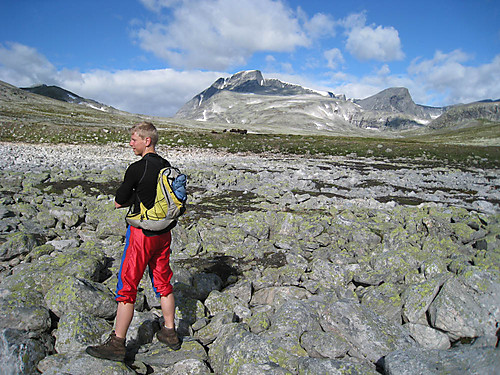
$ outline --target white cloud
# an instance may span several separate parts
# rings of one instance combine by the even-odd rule
[[[366,26],[361,28],[355,28],[349,31],[346,43],[346,48],[353,56],[362,61],[372,60],[383,61],[387,61],[400,60],[404,58],[404,54],[402,51],[398,31],[392,27],[372,26]]]
[[[337,69],[339,64],[343,64],[345,61],[341,51],[337,48],[333,48],[324,52],[324,55],[327,60],[327,66],[333,70]]]
[[[325,36],[330,37],[335,37],[335,29],[336,23],[332,16],[326,14],[320,13],[316,13],[309,21],[306,16],[304,26],[305,29],[311,37],[316,38]]]
[[[425,90],[430,101],[445,105],[470,102],[485,99],[496,99],[500,98],[500,87],[497,82],[500,82],[500,55],[495,56],[491,62],[477,66],[470,66],[464,65],[473,58],[460,50],[455,50],[447,54],[440,51],[437,51],[432,59],[422,60],[417,59],[412,62],[408,69],[409,73],[416,84],[422,86]]]
[[[403,53],[398,31],[392,27],[387,27],[371,25],[366,25],[366,12],[360,12],[362,13],[352,14],[342,20],[338,23],[346,28],[345,34],[347,35],[346,48],[351,54],[359,60],[364,61],[372,60],[388,62],[388,61],[401,60],[406,56]]]
[[[159,12],[164,8],[168,8],[174,6],[182,1],[183,0],[140,0],[141,3],[148,9],[155,12]]]
[[[81,80],[65,81],[66,88],[84,97],[90,98],[126,111],[134,113],[169,117],[174,115],[179,108],[197,94],[207,88],[217,79],[226,74],[215,72],[187,71],[182,72],[171,69],[163,69],[159,70],[137,71],[124,70],[115,72],[99,71],[81,74]]]
[[[139,71],[125,70],[112,72],[99,70],[86,73],[64,69],[59,71],[41,54],[36,49],[19,44],[11,44],[9,49],[0,44],[0,79],[15,86],[24,87],[40,84],[54,84],[86,98],[93,99],[121,110],[142,114],[164,116],[173,116],[177,110],[194,96],[208,87],[218,78],[228,74],[217,72],[187,71],[178,71],[170,69]]]
[[[237,2],[230,0],[188,0],[171,9],[172,17],[169,23],[149,23],[137,31],[136,36],[141,47],[177,67],[212,69],[225,69],[232,66],[243,65],[252,54],[259,51],[290,52],[301,46],[308,46],[311,42],[301,27],[296,16],[281,1],[263,0],[241,0]]]
[[[33,48],[17,43],[7,43],[6,46],[0,44],[0,79],[14,85],[23,87],[41,83],[52,84],[57,82],[56,77],[57,74],[56,69],[43,55],[39,53]]]

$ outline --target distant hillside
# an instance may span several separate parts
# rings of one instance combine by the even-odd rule
[[[37,86],[22,88],[21,89],[26,91],[47,97],[61,101],[69,103],[81,104],[92,108],[108,112],[113,112],[118,110],[110,106],[103,104],[91,99],[87,99],[80,96],[57,86],[48,86],[43,84]]]

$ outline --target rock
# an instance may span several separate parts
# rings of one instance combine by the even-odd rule
[[[95,358],[83,352],[69,354],[67,353],[53,355],[45,358],[39,365],[39,369],[46,375],[58,375],[62,374],[85,375],[103,374],[122,375],[134,375],[138,374],[123,362],[117,362]]]
[[[54,335],[56,339],[55,347],[58,353],[73,352],[84,350],[88,346],[101,344],[111,331],[111,325],[104,319],[94,317],[84,312],[72,312],[74,311],[63,314],[59,321],[57,330]]]
[[[351,347],[347,341],[343,337],[332,332],[314,331],[305,331],[302,335],[300,339],[301,346],[304,348],[309,356],[315,358],[331,358],[329,359],[343,358]]]
[[[440,276],[423,282],[419,284],[409,286],[404,292],[402,296],[403,304],[404,304],[402,312],[404,321],[413,323],[417,322],[424,317],[430,305],[434,299],[445,280],[444,276]]]
[[[214,290],[220,291],[222,288],[223,283],[220,277],[215,274],[211,273],[201,273],[193,276],[193,282],[192,280],[193,287],[193,291],[195,298],[203,301],[207,298],[210,293]]]
[[[49,311],[45,305],[42,294],[34,290],[28,289],[14,290],[4,289],[0,289],[0,328],[11,328],[29,332],[33,335],[38,333],[50,331],[51,323],[51,319]]]
[[[48,354],[48,350],[39,340],[30,338],[28,332],[10,328],[0,329],[0,350],[1,372],[4,374],[35,374],[37,363],[41,360]]]
[[[419,344],[423,347],[427,349],[446,349],[450,348],[450,341],[447,335],[440,331],[434,329],[425,325],[412,323],[408,323],[404,325],[408,330],[412,338]]]
[[[387,281],[379,286],[369,286],[364,292],[361,300],[361,304],[371,309],[378,314],[384,316],[391,321],[398,324],[401,324],[401,311],[402,303],[400,295],[401,291],[401,286]]]
[[[254,375],[258,374],[275,375],[292,375],[293,373],[287,370],[272,362],[261,364],[247,363],[243,364],[238,370],[237,375]]]
[[[363,364],[349,363],[351,362],[340,360],[313,358],[300,358],[298,368],[298,373],[306,375],[319,375],[323,374],[336,375],[376,375],[379,373],[375,369]]]
[[[436,298],[429,307],[430,321],[432,327],[439,329],[447,333],[451,340],[455,340],[466,337],[471,338],[494,333],[496,328],[489,311],[480,304],[478,304],[477,293],[465,286],[463,282],[457,277],[453,277],[446,281]]]
[[[204,303],[205,307],[206,307],[211,315],[215,315],[218,313],[226,311],[233,311],[239,305],[243,305],[243,303],[234,296],[230,294],[226,293],[222,293],[217,290],[213,290],[206,299]]]
[[[114,294],[107,288],[99,283],[70,276],[53,287],[46,293],[45,300],[50,310],[59,317],[68,312],[80,312],[89,314],[96,317],[108,319],[114,319],[116,312],[116,304]]]
[[[140,286],[134,319],[128,333],[127,347],[130,361],[125,366],[84,355],[84,347],[102,342],[110,333],[115,304],[107,287],[115,288],[125,236],[124,210],[115,210],[112,195],[134,155],[120,147],[63,145],[23,145],[0,143],[4,157],[0,161],[0,255],[0,328],[15,329],[28,345],[40,344],[44,354],[61,352],[47,357],[38,364],[39,371],[51,374],[135,373],[141,375],[179,373],[299,374],[373,373],[383,367],[382,357],[414,347],[416,353],[427,353],[425,349],[454,346],[444,354],[461,348],[486,348],[497,344],[495,323],[500,321],[499,249],[500,227],[497,169],[436,167],[435,160],[379,160],[350,156],[276,157],[168,149],[169,158],[189,174],[190,192],[188,211],[173,231],[171,263],[176,307],[176,326],[183,343],[180,351],[172,351],[156,340],[155,333],[162,321],[159,299],[155,295],[146,271]],[[457,357],[466,360],[467,353],[458,353]],[[23,244],[26,237],[36,242]]]
[[[408,348],[414,346],[415,342],[410,338],[408,333],[400,326],[393,323],[363,306],[351,301],[338,301],[332,304],[324,306],[319,313],[321,326],[325,332],[334,332],[338,334],[353,346],[359,354],[354,356],[361,358],[365,358],[376,364],[383,357],[394,350]]]
[[[424,374],[486,374],[498,374],[498,365],[500,362],[500,351],[492,347],[486,348],[479,348],[461,347],[449,350],[414,349],[400,350],[396,351],[389,354],[385,357],[383,367],[387,375],[407,375],[419,373]]]
[[[176,351],[170,350],[165,344],[155,341],[151,344],[144,345],[141,349],[141,352],[136,355],[135,360],[144,362],[151,366],[162,367],[169,367],[181,361],[188,359],[194,359],[200,361],[204,361],[208,359],[207,353],[201,344],[195,341],[184,341],[180,350]]]
[[[270,305],[276,307],[289,300],[294,299],[305,299],[312,294],[306,290],[302,288],[291,286],[287,287],[276,286],[278,287],[272,287],[259,290],[254,293],[251,300],[251,305]]]
[[[203,345],[207,345],[211,343],[218,337],[219,333],[225,324],[229,324],[236,321],[236,317],[234,313],[229,311],[221,311],[214,316],[207,325],[200,329],[196,332],[195,337],[200,340]]]
[[[216,373],[222,374],[237,373],[240,368],[245,364],[265,364],[271,362],[275,362],[271,360],[272,354],[272,349],[266,340],[248,331],[242,324],[232,323],[224,326],[219,335],[209,348],[209,357],[212,367]]]
[[[37,245],[37,241],[33,235],[18,232],[7,235],[7,241],[1,244],[0,245],[0,261],[10,260],[15,257],[23,254],[27,254]]]
[[[174,375],[206,375],[212,373],[209,368],[205,363],[206,362],[196,359],[186,359],[175,363],[165,374]]]

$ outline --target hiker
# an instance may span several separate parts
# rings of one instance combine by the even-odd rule
[[[178,350],[182,346],[175,330],[175,301],[170,281],[172,276],[172,272],[169,263],[172,225],[163,230],[155,232],[142,229],[129,225],[127,230],[125,246],[117,281],[116,300],[118,304],[114,330],[104,344],[96,346],[90,346],[86,348],[87,353],[95,357],[108,359],[116,361],[124,361],[126,352],[125,347],[126,334],[134,314],[134,304],[136,299],[137,287],[148,265],[154,290],[160,298],[161,308],[165,323],[157,334],[157,339],[174,350]],[[116,192],[115,203],[116,208],[127,207],[131,205],[134,212],[138,211],[140,202],[148,208],[154,206],[158,174],[162,168],[170,166],[169,162],[158,155],[155,150],[155,146],[158,140],[158,131],[151,122],[141,122],[130,129],[131,138],[130,144],[136,156],[141,156],[141,160],[132,163],[125,172],[124,180]]]

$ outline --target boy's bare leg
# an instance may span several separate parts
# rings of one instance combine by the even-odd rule
[[[134,303],[129,303],[119,302],[117,310],[115,326],[115,333],[117,337],[121,338],[125,338],[134,314]]]
[[[162,311],[165,323],[164,323],[166,328],[175,328],[175,300],[174,295],[175,294],[171,293],[170,294],[166,296],[162,296],[160,300],[161,306]]]

